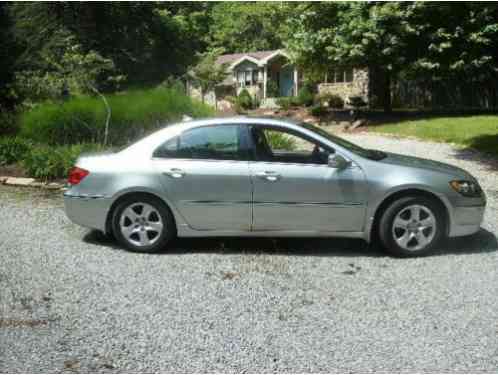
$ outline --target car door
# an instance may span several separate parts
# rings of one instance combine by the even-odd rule
[[[244,130],[243,125],[233,124],[223,124],[197,127],[189,129],[177,136],[167,141],[156,150],[153,155],[153,161],[162,182],[166,195],[184,218],[191,228],[198,230],[225,230],[246,231],[250,230],[252,216],[251,207],[252,188],[249,174],[248,159],[247,137],[240,137]]]
[[[256,160],[250,162],[250,168],[253,185],[253,231],[265,231],[348,232],[361,231],[364,223],[366,187],[364,175],[361,169],[353,165],[343,169],[328,167],[328,156],[335,151],[301,134],[279,127],[253,125],[250,132]]]

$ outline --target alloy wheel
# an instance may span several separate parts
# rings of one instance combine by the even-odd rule
[[[431,210],[425,206],[416,204],[403,208],[395,217],[392,226],[393,237],[397,244],[402,248],[409,251],[417,251],[425,248],[430,245],[436,233],[437,225],[435,216]]]
[[[165,229],[165,226],[158,210],[148,203],[136,202],[125,208],[122,213],[120,219],[120,230],[124,238],[133,245],[140,247],[150,246],[157,242]]]

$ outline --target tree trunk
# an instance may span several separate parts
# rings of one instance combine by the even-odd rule
[[[391,91],[391,72],[386,70],[384,73],[383,97],[383,109],[385,113],[390,113],[392,112]]]

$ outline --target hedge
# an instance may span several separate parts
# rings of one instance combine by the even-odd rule
[[[179,121],[184,114],[194,117],[206,117],[213,114],[213,110],[209,107],[188,97],[177,90],[173,89],[160,87],[155,89],[131,91],[109,95],[107,99],[112,111],[109,129],[109,143],[115,145],[122,145],[134,140],[170,122]],[[58,103],[48,102],[40,104],[32,110],[21,115],[20,122],[20,136],[39,143],[53,145],[65,145],[77,143],[102,143],[107,112],[103,102],[99,97],[77,97],[64,102]]]

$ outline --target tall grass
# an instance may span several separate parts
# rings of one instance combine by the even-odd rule
[[[112,113],[109,128],[109,143],[116,145],[124,144],[171,122],[178,121],[184,114],[194,117],[207,117],[213,114],[213,109],[186,96],[177,90],[166,88],[156,88],[147,90],[136,90],[113,94],[107,97]],[[32,110],[21,115],[20,124],[20,135],[37,142],[53,145],[61,145],[87,142],[102,143],[107,112],[103,102],[99,97],[77,97],[62,103],[42,103]]]

